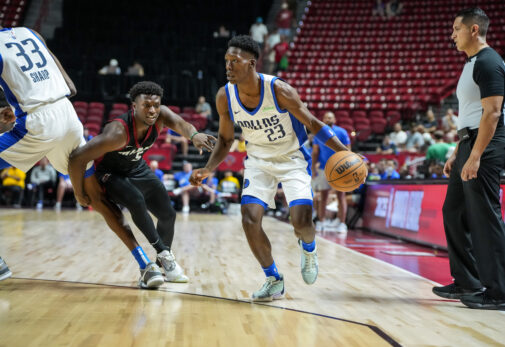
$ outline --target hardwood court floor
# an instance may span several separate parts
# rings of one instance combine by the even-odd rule
[[[432,282],[403,270],[323,239],[317,238],[320,270],[318,281],[312,286],[305,285],[299,273],[299,251],[290,225],[267,217],[263,224],[271,239],[275,259],[280,271],[285,275],[286,298],[266,305],[255,305],[247,302],[251,292],[259,288],[264,280],[264,275],[249,249],[241,229],[239,216],[201,215],[178,216],[173,248],[179,262],[190,278],[189,284],[166,284],[158,291],[137,290],[138,268],[131,255],[95,212],[61,212],[0,209],[0,253],[13,272],[13,278],[0,283],[0,346],[120,346],[135,345],[166,346],[352,346],[406,345],[411,346],[472,346],[505,345],[505,312],[471,310],[463,307],[459,302],[439,299],[431,293]],[[150,257],[154,259],[154,252],[143,236],[136,232],[137,237]]]

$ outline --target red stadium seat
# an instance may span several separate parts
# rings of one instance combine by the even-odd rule
[[[387,121],[383,118],[375,118],[373,119],[372,119],[370,124],[372,132],[375,134],[384,134],[387,126]]]

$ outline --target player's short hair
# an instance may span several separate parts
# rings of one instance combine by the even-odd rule
[[[129,92],[130,99],[133,103],[140,94],[149,95],[155,95],[160,96],[161,99],[163,96],[163,89],[161,86],[154,82],[150,81],[143,81],[137,83],[131,88]]]
[[[0,87],[0,107],[5,107],[10,106],[10,105],[7,100],[4,92]]]
[[[253,40],[251,36],[245,35],[240,35],[234,37],[228,41],[228,48],[233,47],[239,48],[242,50],[252,54],[255,58],[256,59],[258,59],[260,54],[260,48],[257,42]]]
[[[462,17],[462,21],[465,25],[469,27],[475,24],[479,25],[479,36],[484,37],[486,36],[489,26],[490,21],[488,16],[486,14],[481,8],[477,7],[473,7],[471,8],[463,9],[457,13],[456,17]]]

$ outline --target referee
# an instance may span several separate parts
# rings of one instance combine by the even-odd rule
[[[459,299],[468,307],[482,309],[505,309],[505,225],[501,216],[500,195],[500,175],[505,163],[505,133],[504,118],[505,64],[499,54],[486,44],[486,35],[489,24],[489,17],[479,8],[464,9],[457,14],[453,27],[452,39],[459,51],[464,51],[468,57],[457,86],[457,95],[459,103],[458,134],[460,141],[454,153],[445,165],[444,172],[449,178],[448,189],[443,209],[444,227],[448,245],[451,274],[454,279],[454,283],[441,287],[434,287],[432,292],[444,298]]]

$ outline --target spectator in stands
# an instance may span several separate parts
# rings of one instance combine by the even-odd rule
[[[430,176],[428,176],[432,179],[438,179],[447,178],[443,172],[444,165],[445,161],[443,162],[438,161],[434,161],[430,164],[429,168],[429,172]]]
[[[276,17],[276,25],[279,30],[279,33],[289,38],[291,37],[291,29],[293,25],[294,18],[293,11],[289,7],[288,2],[284,1],[281,6],[281,10],[278,13]]]
[[[442,129],[445,133],[446,132],[453,130],[457,130],[457,118],[454,114],[452,108],[448,108],[446,112],[446,113],[442,119]]]
[[[445,163],[447,159],[447,153],[450,147],[451,147],[448,143],[444,142],[444,134],[441,130],[437,130],[434,134],[435,143],[429,146],[426,155],[426,160],[433,160]]]
[[[388,135],[385,135],[381,144],[376,150],[376,153],[389,154],[397,154],[397,149],[396,144],[392,141]]]
[[[39,165],[33,168],[30,178],[31,183],[34,187],[37,192],[37,196],[38,198],[36,206],[37,210],[41,210],[43,208],[44,196],[45,191],[55,186],[57,174],[55,169],[50,165],[48,160],[45,156],[39,163]]]
[[[246,144],[245,139],[242,133],[241,132],[238,139],[235,139],[231,147],[230,148],[230,152],[246,152]]]
[[[157,160],[152,160],[149,164],[150,169],[154,172],[157,177],[163,182],[163,176],[164,174],[162,170],[160,169],[159,168],[159,164]]]
[[[208,209],[215,204],[216,200],[218,185],[218,180],[215,176],[215,172],[211,172],[209,176],[205,179],[202,182],[202,186],[201,186],[204,190],[204,194],[209,197],[209,201],[201,205],[202,209],[206,210]]]
[[[386,13],[388,18],[391,18],[397,16],[401,14],[403,10],[403,4],[398,0],[391,0],[387,3],[386,8]]]
[[[382,0],[376,0],[375,3],[375,4],[372,10],[372,16],[379,16],[383,18],[385,18],[385,5]]]
[[[230,38],[230,31],[226,29],[227,28],[223,25],[221,25],[217,31],[213,33],[214,38]]]
[[[261,50],[263,50],[266,37],[268,34],[268,30],[263,21],[262,17],[257,17],[256,22],[251,26],[250,31],[250,35],[253,39],[255,41],[259,44]]]
[[[198,189],[198,187],[190,185],[189,178],[191,176],[192,170],[192,164],[184,160],[183,165],[183,172],[177,172],[174,174],[174,178],[178,184],[178,188],[174,189],[173,192],[176,196],[181,194],[183,207],[182,208],[182,213],[187,214],[190,210],[190,191],[193,190]]]
[[[118,60],[113,58],[111,58],[109,64],[101,68],[98,73],[101,75],[120,75],[121,73],[121,69],[118,65]]]
[[[167,135],[164,142],[169,144],[172,143],[179,144],[181,148],[181,151],[183,156],[187,156],[188,154],[189,143],[187,139],[185,137],[181,136],[177,133],[171,129],[167,130]]]
[[[410,152],[419,152],[424,145],[425,141],[423,136],[424,132],[424,128],[423,125],[414,125],[413,129],[410,135],[407,140],[406,145],[406,150]]]
[[[378,167],[376,163],[369,163],[368,166],[368,172],[367,181],[376,181],[381,179],[381,175],[380,175]]]
[[[240,190],[240,185],[239,180],[235,177],[233,176],[233,172],[230,170],[228,170],[224,172],[224,176],[219,183],[218,187],[218,191],[220,192],[227,193],[238,193]]]
[[[212,110],[210,104],[206,102],[206,100],[204,96],[200,96],[196,105],[195,106],[195,111],[202,116],[206,117],[209,121],[212,120]]]
[[[402,130],[402,127],[400,123],[396,123],[394,126],[394,131],[389,134],[389,137],[391,141],[392,142],[396,145],[397,149],[397,150],[402,149],[404,149],[407,141],[407,134],[406,132]]]
[[[143,77],[144,75],[144,69],[142,65],[137,61],[133,61],[135,62],[130,66],[129,66],[127,71],[125,74],[125,75],[130,76]]]
[[[435,117],[435,116],[434,112],[430,109],[426,112],[426,120],[423,125],[425,129],[425,132],[432,133],[437,130],[438,127],[438,123]]]
[[[65,193],[73,193],[73,188],[69,175],[64,175],[58,172],[58,182],[56,198],[56,203],[54,207],[54,208],[57,212],[61,211],[62,203]],[[80,204],[76,202],[76,210],[80,211],[82,210],[82,206]]]
[[[9,203],[15,208],[20,208],[25,187],[25,182],[26,174],[21,170],[15,167],[10,167],[5,169],[1,172],[0,177],[2,180],[2,185],[0,189],[1,196],[0,197],[4,203],[9,204]],[[10,193],[11,197],[10,199],[6,199],[6,192]]]
[[[276,68],[276,72],[280,71],[284,71],[287,70],[288,66],[288,62],[287,53],[289,49],[289,45],[284,35],[281,35],[280,42],[274,46],[275,58]]]
[[[268,35],[267,41],[266,39],[265,53],[263,61],[263,65],[265,73],[269,74],[273,74],[276,67],[275,60],[275,51],[273,48],[281,41],[281,36],[277,27]]]
[[[381,179],[384,180],[396,179],[400,179],[400,175],[397,171],[397,162],[394,160],[387,160],[385,165],[385,169],[383,174],[381,175]]]

